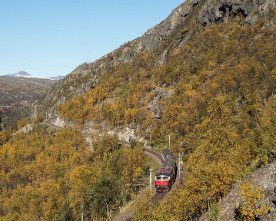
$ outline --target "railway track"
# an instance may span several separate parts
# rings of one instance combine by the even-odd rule
[[[155,151],[149,147],[144,147],[143,150],[144,148],[144,153],[150,157],[156,162],[160,165],[162,165],[163,161],[164,161],[164,157],[159,152]]]
[[[155,204],[160,201],[165,197],[167,193],[156,193],[151,199],[152,203]]]
[[[131,206],[113,218],[112,221],[129,221],[133,220],[131,218],[135,208],[136,208],[136,206],[139,202],[139,197]],[[144,147],[144,154],[151,158],[154,161],[161,167],[163,163],[164,159],[164,157],[158,152],[154,150],[153,150],[149,147]],[[164,198],[167,194],[168,193],[157,193],[157,192],[151,197],[151,201],[154,205],[155,204]]]
[[[144,154],[151,158],[154,161],[161,167],[163,163],[164,159],[164,156],[158,152],[152,149],[148,146],[147,146],[143,148],[144,152]],[[123,212],[119,214],[112,219],[112,221],[131,221],[131,217],[134,209],[136,207],[136,203],[139,203],[138,200],[135,204],[134,202],[133,205],[128,208]],[[163,199],[168,194],[166,193],[157,193],[157,192],[152,196],[151,200],[153,204],[155,204]],[[48,121],[47,121],[43,123],[53,128],[58,129],[64,129],[61,127],[57,126],[53,124]],[[122,141],[120,142],[125,145],[130,145],[129,143]],[[83,133],[83,135],[89,136],[93,135],[88,133]]]
[[[144,153],[150,157],[157,163],[158,163],[160,167],[161,167],[164,161],[164,156],[158,152],[148,148],[144,148]],[[151,199],[152,203],[154,203],[154,204],[161,200],[166,196],[167,192],[161,193],[156,192],[154,196]]]

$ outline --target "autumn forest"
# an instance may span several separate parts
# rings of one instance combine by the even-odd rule
[[[111,128],[118,130],[128,127],[144,138],[153,149],[159,151],[168,144],[168,134],[171,140],[171,149],[176,156],[181,151],[184,171],[183,185],[174,187],[168,197],[156,204],[152,203],[147,193],[142,196],[132,218],[135,221],[157,221],[168,220],[172,221],[191,220],[207,211],[213,212],[209,220],[221,220],[216,217],[217,202],[227,194],[235,183],[250,174],[255,170],[273,162],[276,156],[275,138],[276,124],[276,102],[275,89],[276,73],[275,26],[268,26],[269,22],[275,22],[275,11],[269,14],[267,18],[258,20],[255,24],[249,25],[233,19],[226,23],[218,23],[206,26],[201,26],[193,20],[190,24],[195,28],[189,40],[182,47],[172,44],[166,61],[159,64],[157,51],[140,53],[131,63],[124,63],[109,67],[99,77],[97,84],[85,93],[71,97],[57,107],[57,115],[67,122],[71,122],[76,126],[62,129],[51,128],[44,122],[44,113],[35,119],[24,121],[20,128],[31,122],[33,123],[33,130],[27,133],[22,132],[0,131],[0,221],[33,220],[80,220],[81,215],[87,220],[108,220],[119,211],[121,207],[141,193],[142,188],[134,185],[137,180],[147,180],[152,161],[143,154],[143,145],[137,141],[132,141],[128,146],[121,142],[117,136],[106,133],[93,138],[92,146],[88,146],[84,136],[81,132],[88,122],[93,122],[94,128],[103,128],[107,131]],[[264,197],[261,190],[250,183],[243,183],[239,192],[245,201],[239,208],[240,220],[253,220],[267,213],[271,208],[265,204],[249,207]]]

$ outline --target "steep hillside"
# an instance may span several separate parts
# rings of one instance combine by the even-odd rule
[[[192,36],[195,31],[204,27],[204,26],[216,23],[227,22],[234,19],[243,24],[251,24],[268,13],[275,5],[274,0],[260,0],[253,1],[249,0],[245,1],[237,0],[194,0],[192,1],[187,1],[175,9],[170,16],[158,25],[149,30],[142,36],[124,45],[100,59],[91,63],[84,63],[78,67],[52,90],[48,94],[42,102],[43,110],[47,109],[51,113],[56,113],[56,107],[69,98],[83,93],[96,86],[99,79],[104,73],[113,73],[121,64],[127,64],[131,67],[135,67],[140,58],[143,54],[154,54],[154,60],[150,66],[157,66],[165,61],[170,55],[175,48],[181,48]]]
[[[140,202],[133,220],[141,221],[156,220],[196,220],[208,210],[211,214],[210,220],[218,220],[219,208],[217,203],[230,192],[235,183],[260,168],[269,168],[265,165],[275,162],[276,155],[275,133],[276,129],[276,99],[275,95],[276,53],[276,2],[271,0],[192,0],[180,5],[167,19],[147,32],[143,36],[128,43],[95,62],[82,64],[50,90],[45,98],[41,99],[37,109],[37,114],[52,116],[55,122],[62,120],[77,131],[70,129],[54,132],[39,125],[34,125],[35,130],[27,135],[19,134],[13,138],[0,149],[1,168],[0,189],[0,214],[5,220],[28,219],[34,220],[39,218],[51,220],[57,217],[68,220],[77,220],[81,213],[87,220],[96,219],[103,220],[109,217],[128,201],[136,190],[133,184],[146,176],[147,166],[141,156],[141,144],[133,141],[132,148],[121,146],[117,137],[101,137],[105,134],[115,134],[120,135],[126,130],[147,141],[156,149],[166,146],[170,135],[171,150],[176,154],[181,152],[184,165],[184,185],[174,188],[167,199],[153,206],[148,197]],[[237,218],[248,220],[255,220],[265,216],[271,216],[271,212],[275,211],[275,204],[271,203],[269,196],[264,196],[261,188],[249,182],[241,186],[239,194],[243,201],[235,207]],[[86,146],[79,131],[91,131],[92,146]]]
[[[94,63],[82,65],[60,83],[46,98],[45,104],[51,107],[48,111],[80,126],[102,131],[115,130],[119,131],[127,127],[135,130],[136,133],[145,138],[156,148],[167,145],[167,136],[171,136],[171,147],[175,152],[182,151],[185,164],[185,186],[177,190],[171,198],[148,211],[141,209],[138,213],[137,220],[190,220],[207,210],[209,206],[225,195],[236,181],[254,170],[274,160],[276,156],[275,141],[275,57],[276,53],[275,46],[275,1],[208,0],[206,1],[193,1],[185,3],[179,7],[164,21],[137,39],[125,45]]]
[[[11,140],[0,147],[0,221],[17,220],[80,220],[81,214],[84,214],[85,220],[106,220],[136,193],[140,190],[134,185],[135,181],[143,178],[147,172],[149,167],[142,150],[139,144],[134,144],[131,148],[127,148],[121,145],[116,137],[101,137],[98,141],[93,143],[94,147],[94,151],[88,148],[83,137],[78,131],[70,129],[58,130],[50,130],[43,126],[38,126],[30,134],[17,133]]]

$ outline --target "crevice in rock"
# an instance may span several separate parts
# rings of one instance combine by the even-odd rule
[[[194,0],[192,3],[192,7],[195,7],[197,4],[198,6],[199,0]]]
[[[242,15],[245,19],[247,16],[247,14],[246,14],[244,9],[243,8],[239,8],[236,12],[233,12],[234,17]]]
[[[249,16],[252,12],[253,13],[256,8],[254,5],[252,7],[246,8],[246,5],[242,4],[243,3],[238,4],[234,4],[231,2],[224,3],[226,2],[217,5],[204,11],[200,14],[199,20],[202,26],[207,26],[205,25],[212,24],[222,22],[227,22],[229,18],[234,18],[239,20],[243,22],[249,23],[253,22],[251,18],[250,19]],[[247,21],[248,19],[249,18],[249,21]]]

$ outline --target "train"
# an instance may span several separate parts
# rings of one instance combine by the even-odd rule
[[[169,192],[176,179],[177,173],[177,166],[176,159],[173,154],[168,148],[163,148],[165,149],[162,149],[161,153],[163,160],[163,164],[161,168],[157,171],[154,182],[156,191],[157,192],[161,193],[162,192]]]

